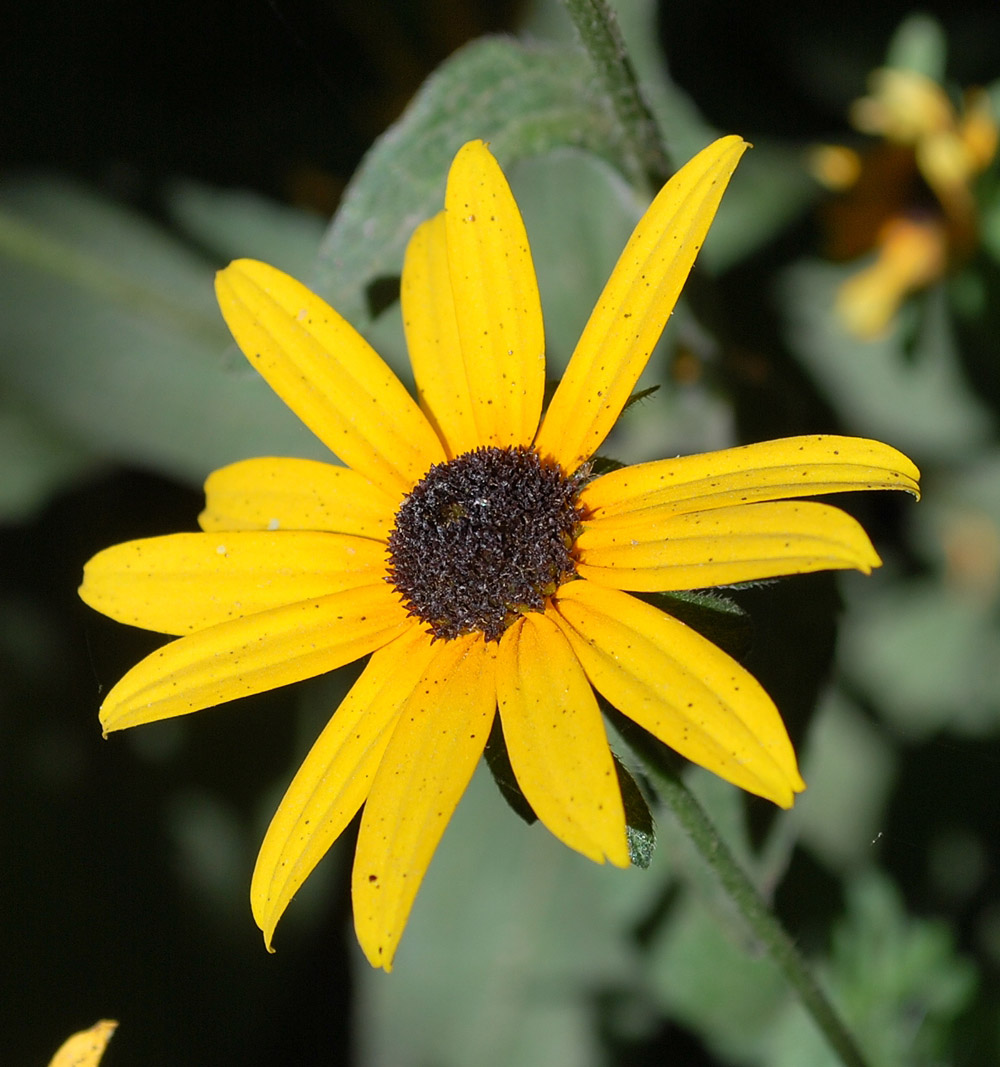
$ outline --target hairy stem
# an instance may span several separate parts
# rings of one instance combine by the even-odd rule
[[[648,182],[653,190],[659,189],[673,173],[658,126],[643,97],[613,9],[607,0],[562,0],[574,24],[581,41],[601,79],[608,98],[619,120],[626,143],[627,163],[634,176]]]
[[[867,1067],[867,1061],[843,1021],[818,983],[792,939],[765,902],[718,832],[705,810],[682,781],[675,766],[674,754],[644,732],[618,716],[616,723],[628,743],[640,754],[661,798],[671,810],[750,928],[782,971],[790,985],[845,1067]]]

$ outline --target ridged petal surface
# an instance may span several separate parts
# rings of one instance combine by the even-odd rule
[[[780,439],[712,452],[628,466],[596,478],[581,491],[581,502],[595,519],[608,524],[618,515],[628,524],[645,515],[653,522],[660,516],[756,502],[861,490],[903,490],[919,497],[919,471],[905,455],[890,446],[872,440],[830,435],[814,435]]]
[[[252,260],[237,260],[216,275],[216,292],[222,313],[240,349],[283,401],[346,464],[382,489],[392,499],[408,491],[433,463],[444,460],[443,448],[428,420],[388,366],[367,343],[334,309],[296,280],[269,265]]]
[[[622,713],[688,759],[712,771],[731,783],[787,808],[804,787],[786,729],[775,706],[758,682],[728,655],[681,622],[623,592],[576,580],[561,587],[554,601],[553,617],[563,630],[593,686]]]
[[[199,517],[200,526],[207,531],[232,530],[265,530],[274,531],[307,530],[336,532],[386,540],[399,502],[351,469],[313,460],[290,458],[253,458],[234,463],[213,472],[205,482],[206,507]]]
[[[439,841],[485,747],[496,708],[495,645],[485,643],[480,634],[435,644],[434,658],[403,709],[374,779],[361,821],[352,879],[355,926],[361,948],[372,965],[389,971],[413,901]]]
[[[638,223],[594,308],[544,418],[535,443],[541,454],[558,462],[570,474],[597,451],[621,413],[675,305],[737,163],[748,146],[737,136],[718,139],[685,164],[665,185]]]
[[[415,625],[375,653],[303,761],[276,811],[260,849],[251,884],[251,902],[254,916],[270,949],[276,924],[296,892],[363,804],[403,706],[436,652],[419,626]]]
[[[448,256],[445,214],[441,212],[417,228],[407,246],[401,281],[401,306],[408,350],[421,405],[445,446],[449,459],[471,450],[482,443],[476,421],[475,407],[458,327]]]
[[[100,719],[106,732],[185,714],[326,673],[379,648],[412,625],[389,585],[383,581],[296,603],[219,624],[175,640],[144,658],[113,687],[101,708]]]
[[[839,509],[811,501],[778,502],[750,504],[672,515],[652,520],[644,512],[628,524],[619,521],[587,523],[576,542],[579,577],[615,588],[639,591],[664,591],[696,589],[821,570],[853,568],[868,573],[881,562],[861,524]]]
[[[600,864],[606,859],[623,868],[630,864],[622,798],[600,711],[590,685],[567,639],[552,620],[538,612],[523,616],[508,628],[501,639],[497,664],[498,705],[510,761],[520,788],[543,824],[565,844]]]
[[[471,141],[459,150],[449,172],[445,201],[447,259],[465,373],[470,392],[479,446],[529,446],[537,430],[544,389],[545,369],[542,313],[533,263],[521,215],[501,169],[482,141]]]
[[[228,621],[378,581],[385,573],[386,547],[380,542],[355,536],[297,531],[283,532],[229,531],[222,533],[184,533],[130,541],[102,550],[86,564],[80,597],[93,608],[118,621],[157,632],[178,635],[196,632]]]

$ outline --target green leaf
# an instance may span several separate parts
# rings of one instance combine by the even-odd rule
[[[810,730],[801,770],[809,788],[796,800],[794,822],[801,842],[821,860],[829,871],[838,875],[870,862],[896,774],[897,760],[882,732],[842,693],[831,689],[825,694]],[[850,787],[845,789],[845,768],[850,768]]]
[[[40,413],[46,422],[93,453],[127,463],[144,465],[179,478],[200,482],[210,469],[251,455],[282,454],[327,458],[328,454],[235,351],[215,304],[210,265],[144,219],[67,181],[47,178],[6,183],[0,220],[0,298],[5,310],[0,320],[0,343],[5,353],[0,378],[7,394]]]
[[[947,61],[947,40],[941,24],[931,15],[921,13],[908,16],[894,32],[887,51],[885,66],[914,71],[924,75],[940,84],[945,80]]]
[[[787,325],[786,334],[792,350],[838,412],[847,430],[887,441],[918,459],[932,455],[937,459],[963,455],[987,438],[992,421],[962,377],[942,289],[920,295],[925,313],[912,352],[908,352],[904,316],[884,338],[864,342],[849,334],[838,321],[833,307],[838,286],[860,267],[811,261],[799,263],[787,272],[780,290]]]
[[[724,197],[698,260],[701,269],[720,274],[775,238],[779,233],[816,203],[821,193],[820,187],[803,167],[804,155],[801,148],[756,141],[743,158]]]
[[[767,242],[814,203],[821,190],[803,168],[803,152],[797,147],[755,141],[754,149],[743,158],[726,194],[698,259],[700,269],[719,274]],[[644,97],[658,125],[675,169],[723,132],[750,135],[748,130],[718,130],[708,122],[693,99],[672,81],[660,43],[659,5],[652,0],[618,0],[613,7]],[[531,5],[525,31],[537,37],[569,43],[576,41],[576,34],[562,4],[556,0]]]
[[[976,735],[995,730],[1000,722],[1000,630],[995,621],[995,605],[969,591],[966,595],[928,578],[855,594],[845,620],[838,652],[844,671],[870,695],[883,713],[910,738],[922,738],[946,728]]]
[[[667,854],[682,888],[661,929],[651,938],[647,968],[649,991],[665,1014],[696,1031],[708,1047],[718,1052],[723,1062],[737,1064],[759,1063],[758,1052],[791,995],[785,974],[763,948],[726,889],[669,808],[659,816],[660,852]],[[683,778],[740,866],[758,887],[772,887],[779,883],[787,863],[787,815],[779,816],[771,841],[761,854],[755,852],[748,839],[744,793],[702,768],[690,768]]]
[[[920,505],[909,517],[912,540],[924,559],[933,566],[953,592],[965,591],[981,602],[989,597],[983,594],[996,593],[996,562],[997,544],[1000,539],[1000,448],[984,449],[968,463],[929,471],[922,480],[926,491]]]
[[[880,1067],[910,1067],[915,1064],[951,1063],[956,1050],[949,1039],[952,1025],[971,1001],[977,980],[972,964],[956,955],[952,935],[946,924],[908,916],[897,889],[885,876],[874,870],[849,880],[847,891],[847,913],[835,930],[826,983],[833,989],[847,1021],[873,1065]],[[802,1064],[835,1067],[840,1063],[796,1004],[790,1003],[761,1064],[767,1067],[798,1067]]]
[[[662,889],[663,872],[626,870],[594,864],[559,843],[539,826],[528,827],[512,817],[481,769],[474,778],[445,833],[416,902],[390,978],[364,965],[357,971],[358,1062],[413,1067],[434,1063],[438,1067],[504,1067],[511,1064],[569,1064],[597,1067],[602,1061],[594,1030],[594,991],[631,985],[640,965],[630,931]]]
[[[365,330],[372,319],[365,295],[367,283],[381,276],[399,274],[406,242],[417,224],[442,209],[447,170],[456,151],[469,139],[484,138],[505,168],[516,159],[540,154],[562,145],[582,147],[615,163],[618,137],[614,121],[593,90],[593,75],[586,57],[574,48],[525,44],[506,38],[481,38],[458,50],[429,77],[399,120],[375,143],[352,179],[322,246],[312,283],[357,328]]]
[[[191,180],[179,180],[172,183],[165,192],[165,203],[169,215],[178,228],[205,249],[218,256],[221,265],[235,258],[248,257],[265,261],[298,278],[304,277],[312,270],[326,224],[318,215],[274,201],[249,190],[221,189]]]
[[[4,470],[0,483],[0,521],[13,522],[28,519],[49,500],[52,495],[96,463],[95,457],[73,440],[65,437],[25,410],[23,405],[4,400],[0,402],[0,469]]]
[[[930,471],[925,479],[925,497],[909,518],[912,542],[931,571],[911,580],[890,583],[877,576],[874,581],[845,584],[853,609],[846,615],[840,650],[844,670],[875,699],[881,710],[907,735],[921,737],[945,728],[975,735],[995,730],[1000,721],[1000,629],[997,619],[997,546],[1000,535],[1000,451],[992,448],[965,465]]]
[[[650,992],[665,1015],[699,1034],[706,1045],[720,1056],[720,1062],[744,1065],[763,1062],[759,1053],[789,997],[784,975],[770,958],[762,954],[749,936],[734,922],[720,923],[718,914],[708,908],[697,892],[688,889],[678,901],[663,932],[653,942],[647,971]]]

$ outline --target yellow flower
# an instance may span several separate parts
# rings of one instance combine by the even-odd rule
[[[827,207],[829,255],[838,259],[849,259],[866,252],[875,252],[872,264],[844,283],[837,297],[837,311],[848,330],[862,338],[875,338],[887,329],[905,298],[943,278],[949,269],[970,257],[978,242],[978,210],[973,190],[974,182],[994,159],[998,143],[998,127],[988,93],[975,88],[966,92],[961,110],[956,109],[939,83],[916,71],[883,67],[870,77],[870,94],[854,102],[850,120],[859,131],[883,139],[863,157],[838,146],[823,146],[812,154],[811,165],[816,178],[845,195]]]
[[[365,341],[330,307],[292,278],[258,261],[237,261],[218,274],[217,293],[225,319],[249,361],[345,466],[287,458],[250,459],[215,472],[207,479],[203,531],[135,541],[103,551],[87,565],[81,596],[115,619],[180,637],[135,666],[110,692],[100,712],[105,732],[179,715],[333,670],[370,653],[369,662],[297,772],[265,836],[251,884],[252,907],[267,942],[295,892],[363,804],[353,877],[354,925],[371,964],[389,969],[422,876],[481,755],[497,710],[515,777],[539,818],[561,841],[599,863],[629,864],[622,800],[595,692],[677,751],[737,785],[787,807],[803,786],[787,734],[771,700],[750,674],[699,634],[628,592],[685,590],[829,568],[873,569],[880,561],[858,523],[836,508],[786,497],[873,488],[917,490],[918,471],[901,453],[874,441],[810,436],[635,466],[591,478],[588,463],[618,418],[669,316],[745,144],[727,136],[700,152],[661,191],[628,242],[543,416],[544,338],[538,291],[523,223],[504,176],[482,141],[466,143],[449,169],[444,211],[418,227],[408,246],[402,276],[402,309],[419,405]]]

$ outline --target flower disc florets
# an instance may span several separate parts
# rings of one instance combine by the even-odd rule
[[[432,467],[401,503],[389,541],[389,578],[411,613],[426,622],[433,637],[452,638],[478,630],[489,640],[497,640],[519,613],[543,609],[545,597],[575,573],[571,550],[582,516],[576,500],[582,477],[567,477],[557,465],[544,463],[534,449],[482,447]]]

